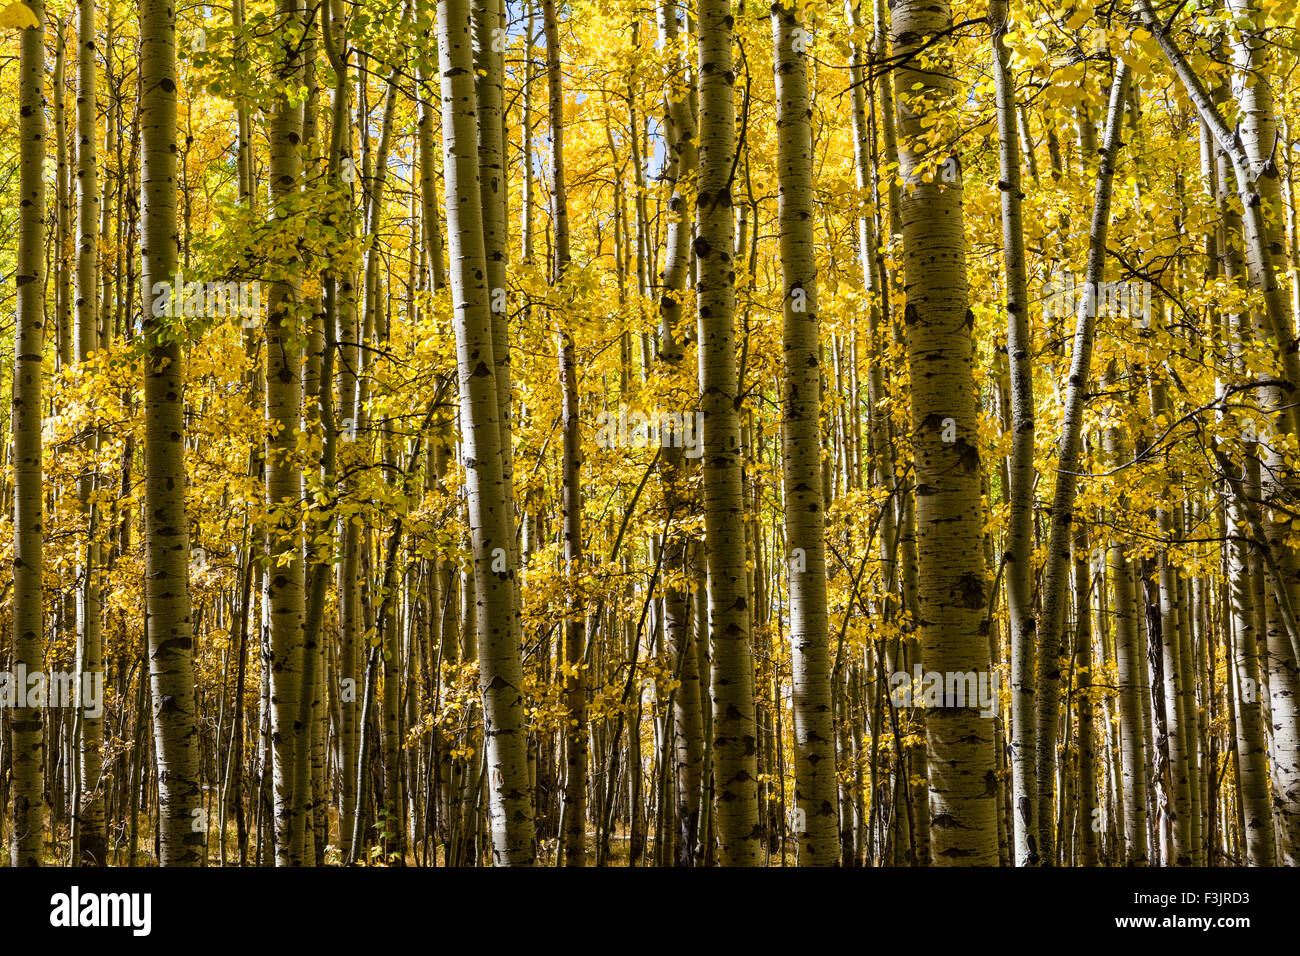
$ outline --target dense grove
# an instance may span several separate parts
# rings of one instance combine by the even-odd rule
[[[4,380],[0,626],[0,827],[10,865],[1246,866],[1300,863],[1300,255],[1297,236],[1297,11],[1284,0],[848,0],[748,4],[740,0],[245,0],[178,7],[166,0],[22,0],[0,10],[0,345],[14,372]]]

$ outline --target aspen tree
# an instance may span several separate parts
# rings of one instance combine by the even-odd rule
[[[872,359],[867,381],[867,399],[869,420],[868,439],[877,459],[875,465],[876,481],[890,493],[890,500],[881,510],[879,531],[882,577],[889,600],[887,605],[891,613],[897,602],[894,596],[898,583],[898,563],[896,559],[897,525],[897,500],[901,495],[895,468],[896,457],[889,421],[879,408],[885,399],[883,362],[878,354],[884,346],[880,338],[882,313],[887,314],[887,298],[879,268],[878,232],[874,215],[868,211],[859,216],[858,246],[864,290],[870,298],[868,306],[868,346]],[[879,198],[867,119],[865,54],[861,44],[855,41],[851,47],[852,118],[856,182],[860,190]],[[855,32],[863,29],[859,2],[845,0],[846,14]]]
[[[1179,600],[1178,574],[1169,557],[1169,549],[1166,544],[1156,551],[1156,566],[1158,578],[1161,649],[1170,779],[1172,795],[1170,863],[1174,865],[1192,865],[1194,848],[1192,825],[1193,812],[1189,768],[1192,758],[1189,752],[1189,728],[1183,703],[1187,690],[1183,668],[1186,662],[1180,638],[1183,627],[1182,617],[1186,611]],[[1172,420],[1165,384],[1148,362],[1148,391],[1152,421]],[[1175,543],[1177,538],[1174,515],[1168,507],[1157,507],[1155,511],[1156,525],[1162,541]],[[1170,477],[1177,483],[1179,476],[1174,472]]]
[[[73,348],[72,311],[68,249],[71,237],[70,214],[69,163],[68,158],[66,94],[67,78],[67,45],[62,18],[56,20],[55,43],[55,62],[52,87],[55,160],[55,229],[52,258],[54,266],[56,368],[65,370],[72,364]]]
[[[183,352],[181,346],[182,329],[166,307],[181,291],[173,288],[180,248],[176,230],[177,128],[175,22],[173,6],[163,0],[140,0],[140,112],[143,336],[147,349],[144,389],[145,435],[145,551],[148,650],[157,772],[161,865],[200,865],[205,838],[198,770],[198,748],[193,669],[193,639],[189,585],[189,535],[185,515],[186,491]]]
[[[858,244],[864,292],[869,297],[867,341],[871,362],[867,378],[868,446],[874,454],[873,481],[890,496],[880,509],[878,532],[882,584],[885,594],[883,609],[885,620],[896,620],[900,609],[910,610],[915,598],[914,589],[906,600],[899,601],[900,565],[914,558],[914,552],[904,548],[900,525],[902,499],[910,497],[910,490],[898,474],[896,450],[886,403],[883,325],[891,315],[875,214],[865,208],[858,218]],[[866,57],[861,43],[854,42],[851,48],[852,118],[857,188],[870,195],[878,208],[881,195],[872,130],[868,128]],[[872,720],[871,793],[877,792],[876,776],[880,732],[886,695],[877,693]],[[914,837],[927,830],[916,802],[909,792],[896,816],[910,820],[909,835]],[[846,14],[855,31],[862,30],[860,5],[851,0],[845,0]],[[928,838],[916,841],[917,860],[928,859]],[[883,648],[878,647],[873,655],[877,668],[885,667]],[[882,801],[873,797],[872,812],[875,816]],[[881,227],[888,228],[884,212],[880,212]]]
[[[712,655],[713,765],[720,860],[725,865],[757,865],[760,839],[756,754],[758,742],[754,702],[754,679],[746,554],[734,316],[735,305],[734,222],[732,195],[735,145],[735,116],[732,35],[734,24],[730,0],[701,0],[698,11],[699,167],[696,206],[697,233],[693,247],[696,259],[701,401],[704,427],[703,478],[709,633]]]
[[[1238,93],[1244,113],[1241,134],[1229,129],[1207,90],[1169,34],[1170,25],[1159,22],[1148,0],[1136,0],[1136,9],[1207,127],[1230,161],[1241,204],[1245,260],[1250,283],[1263,300],[1263,315],[1257,321],[1257,336],[1272,335],[1284,375],[1259,388],[1261,400],[1279,434],[1290,437],[1300,434],[1300,412],[1293,398],[1300,382],[1300,358],[1289,300],[1278,281],[1273,240],[1263,210],[1279,192],[1271,174],[1273,145],[1263,138],[1274,122],[1267,84],[1242,81]],[[1300,858],[1300,663],[1300,637],[1292,611],[1300,594],[1300,559],[1282,539],[1284,516],[1277,514],[1264,523],[1268,549],[1275,553],[1271,600],[1266,603],[1269,676],[1273,797],[1281,860],[1290,863]],[[1265,500],[1294,493],[1296,480],[1276,447],[1269,447],[1261,474],[1266,475]],[[1263,49],[1252,30],[1249,2],[1242,2],[1242,23],[1247,25],[1237,52],[1238,70],[1260,73]]]
[[[1039,855],[1044,864],[1051,865],[1055,851],[1054,783],[1057,761],[1057,728],[1059,713],[1060,648],[1068,583],[1068,559],[1080,457],[1083,405],[1088,386],[1096,323],[1096,290],[1103,281],[1114,169],[1119,147],[1125,105],[1128,99],[1129,67],[1122,58],[1115,59],[1105,135],[1097,170],[1084,291],[1078,306],[1060,438],[1046,563],[1044,571],[1036,708],[1037,720],[1036,765],[1038,784]]]
[[[121,114],[119,89],[121,84],[115,73],[113,59],[117,25],[115,4],[110,3],[104,29],[103,57],[105,62],[106,98],[106,114],[103,155],[106,168],[102,180],[102,196],[99,203],[100,221],[100,241],[104,249],[112,248],[115,227],[121,228],[121,171],[115,173],[106,167],[116,157],[118,148],[117,140]],[[108,347],[114,340],[114,316],[113,287],[118,280],[117,269],[104,268],[97,257],[96,262],[97,273],[101,281],[100,304],[98,311],[100,348]],[[121,251],[115,250],[111,260],[115,265]],[[120,215],[114,216],[115,209]]]
[[[1106,553],[1106,567],[1113,591],[1111,608],[1119,704],[1119,791],[1122,805],[1123,847],[1117,862],[1132,866],[1146,866],[1149,858],[1147,833],[1148,811],[1148,738],[1144,728],[1144,703],[1146,692],[1142,663],[1146,658],[1146,642],[1137,618],[1134,572],[1128,543],[1117,535],[1112,538]],[[1101,428],[1102,459],[1107,468],[1114,468],[1133,459],[1133,448],[1128,433],[1131,410],[1126,402],[1109,412],[1113,422]],[[1112,360],[1099,378],[1102,394],[1117,394],[1121,383],[1116,363]],[[1128,513],[1130,503],[1125,495],[1116,501],[1115,514]]]
[[[562,823],[566,866],[586,866],[588,743],[586,687],[586,616],[580,596],[579,575],[583,560],[582,497],[580,471],[582,458],[574,342],[561,317],[557,338],[558,372],[561,384],[562,472],[562,540],[568,614],[564,624],[565,697],[568,710],[565,737],[566,766]],[[569,221],[564,159],[564,103],[556,0],[542,0],[547,57],[548,105],[551,145],[551,187],[553,207],[554,242],[552,286],[563,293],[570,264]]]
[[[231,745],[227,760],[228,803],[234,809],[239,864],[247,861],[248,833],[244,802],[245,709],[242,705],[246,686],[249,631],[252,627],[253,592],[259,547],[255,537],[249,536],[241,559],[243,567],[240,589],[240,603],[235,690],[235,710],[231,733]],[[235,109],[236,133],[235,155],[236,187],[240,205],[251,213],[255,206],[254,170],[251,120],[247,104],[237,103]],[[261,415],[263,379],[256,353],[257,340],[254,328],[245,328],[242,333],[245,367],[240,376],[240,385],[247,389],[247,403],[254,416]],[[245,26],[244,0],[231,0],[231,25],[235,36],[234,51],[236,61],[245,62],[248,55],[246,40],[242,36]],[[263,443],[256,439],[249,442],[247,473],[251,479],[258,476]],[[219,832],[224,834],[224,822],[219,819]],[[110,4],[110,28],[112,23]]]
[[[1257,245],[1268,250],[1267,260],[1255,253],[1263,269],[1265,261],[1278,266],[1269,269],[1276,289],[1274,297],[1279,307],[1278,325],[1286,334],[1278,334],[1278,347],[1294,351],[1292,302],[1282,289],[1280,272],[1286,268],[1285,213],[1276,154],[1279,131],[1275,110],[1274,75],[1270,70],[1268,42],[1261,28],[1263,13],[1258,0],[1225,0],[1235,22],[1233,58],[1237,68],[1232,87],[1241,112],[1239,135],[1259,199],[1256,209],[1266,214]],[[1274,811],[1284,863],[1295,866],[1300,860],[1300,648],[1283,627],[1271,626],[1266,638],[1273,737],[1270,766],[1272,772]],[[1300,482],[1285,457],[1271,446],[1263,474],[1268,476],[1269,495],[1289,499]],[[1275,548],[1292,608],[1300,595],[1300,557],[1289,543]],[[1277,408],[1294,407],[1297,383],[1290,379],[1274,403]],[[1281,541],[1287,513],[1279,508],[1271,524],[1284,526],[1267,530]]]
[[[909,747],[906,756],[907,768],[900,770],[912,783],[906,809],[910,814],[909,827],[915,847],[913,863],[926,866],[930,861],[930,804],[924,728],[925,710],[913,707],[910,723],[916,743]],[[904,486],[894,502],[897,512],[897,574],[903,608],[908,612],[908,639],[915,637],[921,620],[917,582],[916,504],[913,487]],[[898,108],[892,71],[886,70],[879,78],[879,109],[877,114],[884,163],[901,169],[897,135]],[[905,352],[905,317],[891,306],[891,298],[903,292],[903,277],[897,269],[890,271],[885,257],[881,254],[877,259],[882,289],[881,298],[883,317],[888,325],[892,346]],[[893,250],[901,240],[903,229],[901,209],[902,193],[898,175],[884,175],[883,191],[888,201],[888,246]],[[873,55],[879,63],[890,58],[890,28],[887,21],[885,0],[873,0]],[[909,640],[899,645],[898,666],[921,663],[921,643]]]
[[[534,0],[526,0],[527,15],[524,40],[523,87],[521,91],[521,124],[523,181],[520,205],[520,246],[522,261],[527,264],[532,262],[534,253],[534,215],[533,122],[534,47],[536,10]]]
[[[1032,529],[1035,419],[1028,285],[1023,227],[1019,132],[1016,120],[1016,98],[1004,36],[1009,27],[1007,0],[991,0],[988,14],[993,35],[994,71],[997,104],[1004,268],[1006,283],[1007,333],[1012,424],[1012,449],[1008,472],[1009,512],[1005,556],[1006,596],[1010,622],[1012,726],[1010,741],[1013,786],[1014,864],[1034,865],[1039,861],[1037,836],[1038,812],[1034,764],[1034,694],[1036,622],[1033,605]]]
[[[302,647],[301,689],[296,723],[304,737],[295,767],[294,790],[297,805],[295,825],[303,830],[303,865],[319,865],[327,826],[323,796],[324,748],[322,691],[324,684],[324,651],[321,641],[327,586],[334,562],[331,508],[311,509],[304,517],[304,607]],[[301,434],[307,437],[308,470],[304,474],[304,503],[316,496],[315,485],[323,489],[334,488],[336,451],[333,410],[334,321],[326,271],[312,262],[306,267],[320,283],[305,304],[306,351],[302,374]],[[306,90],[300,135],[304,179],[311,181],[328,172],[327,158],[320,149],[320,88],[318,72],[318,40],[311,11],[304,11],[303,58]]]
[[[824,509],[821,478],[820,386],[821,350],[817,304],[817,271],[815,249],[809,88],[807,70],[809,35],[793,8],[777,3],[771,8],[777,104],[780,246],[783,279],[782,300],[784,337],[783,446],[786,539],[789,571],[796,797],[803,830],[799,833],[801,865],[832,865],[837,861],[835,756],[831,711],[831,665],[827,614]]]
[[[488,287],[492,292],[491,307],[493,343],[504,473],[507,491],[513,496],[513,444],[511,438],[511,404],[510,353],[508,331],[507,268],[508,262],[507,171],[503,131],[506,120],[503,91],[504,73],[504,50],[508,40],[502,0],[472,0],[471,7],[478,114],[479,168]]]
[[[904,319],[911,386],[915,464],[919,610],[925,668],[942,673],[989,673],[990,660],[985,617],[988,585],[984,563],[977,420],[973,372],[972,314],[968,306],[960,163],[958,156],[938,156],[927,146],[925,117],[950,106],[955,86],[945,67],[952,19],[949,3],[895,2],[891,28],[894,53],[906,64],[896,72],[900,173],[905,185],[900,200],[907,301]],[[926,714],[927,763],[930,783],[931,851],[935,865],[991,865],[997,862],[996,833],[994,727],[976,709],[965,706],[937,708]]]
[[[340,773],[339,818],[339,847],[342,858],[351,856],[357,797],[355,789],[358,745],[358,649],[361,620],[359,585],[360,530],[356,520],[340,520],[339,541],[340,560],[336,580],[339,632],[336,683]],[[329,181],[339,194],[343,232],[349,237],[355,235],[356,221],[354,194],[355,168],[349,119],[352,91],[349,49],[343,38],[343,25],[339,0],[327,0],[320,5],[321,44],[335,76],[332,110]],[[341,412],[341,442],[351,443],[356,436],[355,398],[357,387],[357,303],[354,260],[349,258],[335,266],[326,282],[334,288],[335,311],[333,336],[337,345],[335,367]],[[346,493],[352,480],[342,468],[340,487]]]
[[[46,197],[44,175],[46,138],[45,103],[44,0],[31,0],[27,5],[35,22],[19,27],[19,179],[18,248],[14,281],[16,292],[11,428],[14,477],[12,660],[32,673],[43,670],[44,642],[42,584],[44,564],[42,410],[42,381],[45,317],[45,241]],[[12,866],[40,866],[43,862],[45,815],[43,776],[45,755],[43,716],[39,706],[15,707],[9,720],[13,813],[10,834],[10,861]]]
[[[1261,611],[1256,605],[1256,569],[1258,544],[1251,545],[1253,533],[1245,499],[1228,491],[1225,518],[1232,540],[1227,544],[1228,610],[1232,626],[1232,649],[1228,663],[1231,698],[1235,708],[1237,800],[1240,811],[1247,860],[1250,865],[1276,866],[1276,837],[1271,808],[1270,784],[1262,697],[1265,684],[1260,671],[1261,654],[1266,655],[1266,633],[1260,633],[1257,624]],[[1231,202],[1229,160],[1223,148],[1214,142],[1207,125],[1202,120],[1203,164],[1220,222],[1213,238],[1216,271],[1234,288],[1239,288],[1245,273],[1240,241],[1241,219]],[[1253,334],[1250,316],[1240,312],[1225,317],[1229,327],[1224,333],[1234,369],[1239,369],[1242,355]],[[1259,485],[1258,443],[1246,440],[1243,444],[1243,474],[1249,485]],[[1226,93],[1221,85],[1215,92],[1217,101]]]
[[[428,287],[435,294],[446,286],[444,255],[437,194],[434,89],[422,59],[419,74],[420,108],[418,130],[421,214]],[[456,664],[459,657],[459,640],[452,611],[455,583],[452,562],[440,556],[431,570],[429,606],[428,610],[439,663]],[[435,797],[441,825],[445,833],[446,861],[451,862],[451,833],[456,824],[457,803],[455,796],[451,755],[452,741],[440,728],[435,727],[433,758],[439,766],[429,772],[437,774]],[[429,444],[430,464],[425,482],[432,481],[438,491],[445,494],[449,455],[452,451],[451,416],[444,413],[437,415]]]
[[[1234,636],[1234,653],[1230,665],[1231,680],[1235,680],[1237,772],[1238,798],[1242,806],[1248,863],[1259,866],[1276,865],[1276,838],[1271,810],[1267,752],[1261,703],[1262,685],[1259,661],[1259,637],[1255,628],[1254,593],[1248,543],[1252,533],[1243,503],[1235,494],[1230,500],[1228,511],[1233,537],[1229,552],[1230,596]]]
[[[1176,509],[1159,505],[1153,510],[1162,543],[1156,553],[1160,600],[1162,668],[1165,676],[1164,690],[1168,732],[1166,744],[1170,758],[1171,789],[1173,794],[1172,818],[1173,858],[1176,865],[1198,865],[1200,815],[1196,808],[1196,797],[1198,793],[1195,740],[1194,663],[1188,641],[1188,609],[1181,596],[1184,589],[1181,576],[1170,557],[1170,545],[1176,545],[1180,530]],[[1159,363],[1147,362],[1145,366],[1152,421],[1172,421],[1173,411]],[[1135,140],[1139,133],[1140,102],[1138,89],[1133,88],[1129,119]],[[1162,303],[1156,302],[1148,325],[1158,334],[1164,327]],[[1184,476],[1172,466],[1168,475],[1172,484],[1181,485]],[[1144,199],[1144,182],[1139,176],[1135,183],[1135,199]]]
[[[97,311],[99,203],[96,139],[96,21],[94,0],[78,0],[77,163],[77,231],[75,360],[84,363],[99,346],[99,327]],[[78,496],[86,525],[81,587],[77,607],[78,639],[78,687],[84,689],[96,674],[102,682],[104,673],[100,610],[98,510],[90,501],[97,479],[89,469],[78,480]],[[79,700],[81,727],[79,766],[82,805],[77,808],[81,861],[88,865],[106,865],[106,835],[102,784],[103,715],[83,700]],[[98,450],[98,433],[92,430],[86,437],[90,449]]]
[[[451,290],[456,312],[455,329],[473,558],[480,679],[482,694],[493,856],[496,865],[531,865],[534,860],[534,814],[523,719],[522,672],[519,621],[513,610],[514,568],[510,565],[513,507],[503,480],[501,443],[484,247],[477,150],[477,114],[470,32],[471,17],[466,0],[438,0],[438,44],[442,102],[442,127]]]
[[[300,508],[303,495],[303,473],[297,449],[303,391],[299,277],[300,253],[294,251],[286,261],[277,262],[267,302],[267,367],[266,410],[269,430],[266,451],[266,497],[270,518],[267,596],[270,605],[272,706],[277,866],[301,865],[303,850],[302,808],[294,787],[300,761],[308,758],[304,726],[300,725],[300,695],[311,692],[303,686],[305,583]],[[291,102],[288,87],[300,82],[302,67],[298,49],[303,39],[304,23],[298,0],[280,0],[275,7],[283,44],[276,79],[286,87],[278,92],[270,124],[270,179],[273,220],[290,216],[290,201],[299,187],[302,110]]]
[[[1074,671],[1077,685],[1073,695],[1077,717],[1079,794],[1078,811],[1079,855],[1084,866],[1098,866],[1098,834],[1093,825],[1097,803],[1097,771],[1094,717],[1092,658],[1092,570],[1088,528],[1081,520],[1075,523],[1072,555],[1075,599],[1075,650]],[[1062,861],[1068,865],[1074,861],[1067,857]]]
[[[664,635],[669,652],[678,664],[680,686],[673,697],[678,831],[678,865],[694,866],[700,824],[703,766],[703,731],[699,666],[690,623],[690,594],[677,585],[675,572],[683,568],[688,546],[685,533],[671,525],[686,516],[690,500],[681,485],[684,478],[682,449],[675,443],[660,449],[660,476],[668,532],[665,536],[663,564],[674,577],[664,582]],[[657,7],[660,43],[671,52],[672,75],[665,103],[665,179],[671,184],[659,303],[659,357],[669,375],[676,372],[683,360],[681,313],[687,279],[691,225],[690,193],[695,187],[698,160],[690,74],[681,55],[677,3],[667,0]]]

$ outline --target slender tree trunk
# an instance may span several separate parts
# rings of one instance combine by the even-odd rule
[[[1079,303],[1059,447],[1046,562],[1043,581],[1042,618],[1044,629],[1040,634],[1036,708],[1037,718],[1036,765],[1038,784],[1039,851],[1042,862],[1050,865],[1054,858],[1055,838],[1054,787],[1059,709],[1060,652],[1067,584],[1069,543],[1080,456],[1083,403],[1088,389],[1097,302],[1095,293],[1103,279],[1114,167],[1118,151],[1129,80],[1128,65],[1121,59],[1115,60],[1106,131],[1097,173],[1084,294]]]
[[[55,230],[52,259],[55,267],[55,326],[56,366],[58,370],[65,370],[72,364],[73,346],[72,311],[68,249],[70,239],[69,154],[67,139],[66,82],[67,47],[63,23],[60,13],[56,23],[55,51],[56,55],[52,86],[55,151]]]
[[[1096,818],[1098,783],[1093,690],[1092,655],[1092,593],[1091,557],[1087,525],[1077,520],[1074,527],[1073,560],[1075,602],[1075,654],[1074,669],[1076,684],[1074,694],[1077,719],[1078,753],[1078,847],[1082,865],[1095,866],[1099,863],[1098,830],[1094,825]],[[1063,865],[1072,865],[1072,857],[1064,857]]]
[[[1033,603],[1032,535],[1035,413],[1027,270],[1021,208],[1022,202],[1019,137],[1014,86],[1004,37],[1009,25],[1007,0],[992,0],[989,10],[995,60],[994,75],[997,99],[1004,266],[1006,283],[1007,331],[1012,427],[1012,447],[1008,471],[1010,487],[1007,491],[1009,506],[1005,557],[1006,592],[1011,635],[1011,748],[1015,865],[1030,866],[1038,864],[1038,811],[1034,762],[1035,739],[1034,704],[1036,622]]]
[[[783,446],[786,542],[789,572],[796,801],[802,830],[799,834],[800,865],[834,865],[837,861],[835,752],[831,712],[831,666],[827,612],[824,507],[821,480],[820,384],[821,352],[817,306],[817,273],[814,243],[811,114],[807,68],[808,34],[792,8],[777,3],[771,9],[776,81],[780,248],[784,284],[782,300],[784,337]]]
[[[471,0],[478,114],[479,171],[488,287],[491,291],[491,318],[500,433],[502,437],[503,477],[507,491],[513,496],[513,448],[511,438],[511,387],[507,295],[508,240],[506,144],[503,133],[506,118],[503,94],[505,45],[508,39],[502,0]],[[547,81],[559,85],[558,69]],[[517,566],[517,556],[512,553],[512,566]]]
[[[566,866],[586,866],[588,739],[586,688],[586,615],[580,596],[579,578],[582,562],[581,440],[574,343],[569,331],[561,324],[557,339],[558,369],[562,394],[562,533],[567,612],[564,624],[565,696],[568,710],[565,737],[566,772],[562,826]],[[569,266],[569,223],[564,161],[564,103],[556,0],[542,0],[547,55],[554,241],[553,286],[563,289]]]
[[[1234,713],[1237,795],[1245,857],[1250,866],[1276,866],[1276,836],[1271,809],[1270,782],[1263,702],[1266,674],[1261,673],[1261,655],[1266,655],[1266,635],[1256,626],[1262,609],[1256,607],[1255,563],[1251,553],[1260,546],[1251,543],[1254,534],[1244,497],[1233,493],[1228,482],[1225,515],[1229,537],[1226,548],[1228,606],[1223,612],[1231,621],[1232,636],[1228,669],[1229,701]],[[1241,219],[1229,199],[1229,161],[1223,149],[1215,144],[1207,126],[1202,122],[1203,146],[1205,174],[1214,191],[1220,226],[1212,237],[1217,262],[1215,271],[1234,288],[1239,288],[1245,273],[1239,238]],[[1225,317],[1228,327],[1223,332],[1235,372],[1241,373],[1243,349],[1253,334],[1250,316],[1240,312]],[[1258,486],[1258,444],[1243,442],[1243,475],[1248,486]],[[1215,90],[1216,100],[1225,95],[1222,85]]]
[[[663,622],[666,648],[678,671],[679,686],[673,697],[676,773],[677,865],[693,867],[699,840],[703,765],[703,735],[701,677],[693,639],[689,593],[676,583],[690,546],[688,535],[676,524],[687,516],[691,499],[683,486],[684,455],[679,441],[660,448],[659,470],[667,529],[663,542],[665,567],[670,573],[664,583]],[[683,96],[670,91],[665,100],[665,178],[671,186],[659,302],[659,358],[667,375],[677,375],[685,354],[680,340],[683,294],[686,286],[692,222],[688,194],[695,185],[698,161],[695,120],[691,106],[693,90],[689,85]],[[678,4],[670,0],[658,6],[659,37],[666,50],[679,50]],[[692,76],[678,52],[672,62],[674,78],[689,84]],[[630,367],[630,340],[625,364]]]
[[[296,252],[290,260],[277,263],[285,275],[271,282],[267,310],[267,370],[266,411],[269,430],[266,451],[266,498],[271,520],[268,535],[268,596],[271,618],[271,676],[277,866],[302,865],[304,831],[299,795],[294,793],[299,761],[308,757],[305,726],[300,726],[300,696],[308,690],[303,685],[303,646],[305,611],[305,572],[302,554],[301,511],[304,478],[297,448],[301,421],[303,355],[298,313],[300,260]],[[277,100],[270,122],[270,181],[274,220],[287,216],[289,199],[297,190],[300,171],[301,109],[291,103],[286,93]],[[280,0],[275,9],[283,30],[295,37],[304,25],[297,0]],[[303,68],[295,45],[286,44],[277,70],[282,83],[298,83]]]
[[[39,25],[21,29],[19,41],[19,178],[18,249],[15,274],[16,299],[11,429],[14,478],[12,650],[13,664],[31,673],[43,672],[44,646],[42,585],[43,567],[42,383],[45,313],[45,232],[46,200],[44,180],[46,127],[44,90],[45,76],[44,0],[32,0],[27,5]],[[10,835],[10,860],[13,867],[43,865],[45,814],[43,787],[44,731],[41,707],[14,707],[9,718],[13,814]]]
[[[201,812],[197,723],[193,668],[193,640],[188,575],[190,559],[186,507],[184,372],[180,335],[173,318],[167,316],[181,290],[173,288],[179,252],[176,228],[177,128],[175,27],[173,6],[163,0],[140,0],[140,81],[142,266],[143,334],[147,349],[145,380],[145,542],[147,630],[159,807],[161,865],[201,865],[206,838]]]
[[[757,865],[760,857],[754,682],[746,556],[734,315],[735,304],[734,225],[732,191],[735,145],[735,113],[732,50],[733,17],[730,0],[701,0],[699,7],[699,174],[696,205],[697,235],[694,244],[698,273],[697,288],[701,394],[704,427],[703,480],[710,644],[712,649],[713,761],[721,862],[725,865]]]
[[[968,306],[960,162],[958,156],[934,157],[922,144],[925,117],[932,117],[937,103],[947,108],[955,90],[949,71],[951,10],[946,1],[898,0],[893,7],[892,34],[894,53],[908,65],[898,70],[898,119],[900,174],[909,188],[900,200],[907,298],[904,320],[911,382],[918,558],[918,593],[925,668],[945,674],[990,674],[986,611],[988,587],[983,552],[983,523],[974,379],[973,315]],[[970,706],[944,706],[926,714],[927,763],[930,784],[931,854],[936,865],[996,865],[997,845],[994,726]],[[926,162],[939,166],[942,172],[922,175]]]
[[[456,337],[477,611],[478,645],[493,852],[496,865],[531,865],[534,860],[534,815],[523,720],[521,634],[512,596],[516,571],[510,564],[513,535],[513,505],[503,478],[501,439],[478,175],[477,113],[467,0],[438,0],[438,43],[442,93],[442,124],[452,295],[456,310]]]
[[[97,305],[98,287],[98,261],[99,195],[96,164],[96,37],[94,0],[79,0],[78,6],[77,179],[78,190],[75,361],[84,363],[99,346]],[[82,547],[82,586],[78,600],[78,688],[84,690],[88,683],[104,682],[103,647],[100,617],[98,511],[90,499],[96,484],[96,474],[91,467],[78,478],[78,495],[85,522],[85,541]],[[106,831],[101,774],[102,769],[103,723],[102,708],[90,708],[83,699],[77,706],[81,714],[80,773],[81,806],[77,808],[81,863],[88,865],[106,865]],[[84,438],[93,453],[98,450],[98,432],[92,428]]]

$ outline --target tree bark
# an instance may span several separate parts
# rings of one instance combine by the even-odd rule
[[[1079,304],[1058,452],[1047,557],[1044,573],[1038,668],[1036,710],[1037,717],[1036,766],[1038,785],[1039,854],[1047,866],[1054,860],[1055,837],[1054,788],[1059,708],[1060,649],[1067,587],[1069,548],[1080,451],[1083,408],[1087,392],[1096,322],[1097,300],[1095,292],[1104,276],[1113,177],[1129,83],[1128,65],[1121,59],[1115,59],[1106,130],[1098,165],[1084,293]]]
[[[947,1],[899,0],[893,5],[892,36],[894,54],[907,64],[897,70],[900,175],[905,185],[900,204],[907,301],[904,318],[912,397],[913,448],[915,456],[919,610],[925,668],[943,674],[974,674],[988,679],[990,668],[986,615],[988,585],[983,553],[983,522],[974,378],[973,315],[968,305],[960,162],[957,156],[933,156],[924,146],[924,118],[947,106],[955,91],[948,67],[952,16]],[[930,852],[936,866],[997,864],[996,777],[993,724],[971,706],[934,708],[925,715],[931,817]]]
[[[780,249],[783,282],[782,299],[784,356],[783,411],[783,476],[786,540],[789,573],[796,802],[798,807],[800,865],[835,865],[839,858],[836,825],[836,766],[831,701],[831,667],[827,611],[824,506],[821,479],[821,347],[818,312],[813,199],[811,112],[807,66],[809,35],[793,8],[777,3],[771,7],[776,87]]]
[[[46,200],[44,177],[46,129],[45,108],[44,0],[32,0],[27,5],[40,25],[21,29],[19,41],[19,171],[18,248],[15,273],[16,298],[11,430],[14,477],[12,653],[13,664],[32,673],[44,671],[43,587],[44,543],[43,515],[42,382],[45,314],[45,234]],[[13,867],[43,865],[45,814],[43,786],[44,724],[41,707],[14,707],[9,720],[13,812],[10,836],[10,860]]]
[[[1012,423],[1012,448],[1007,474],[1010,486],[1007,490],[1009,509],[1004,560],[1011,649],[1011,750],[1015,865],[1030,866],[1039,863],[1037,784],[1034,765],[1035,738],[1034,707],[1037,623],[1033,603],[1033,512],[1035,411],[1027,270],[1021,208],[1022,202],[1019,135],[1014,84],[1004,37],[1009,25],[1007,0],[991,0],[988,14],[993,34],[994,70],[997,104],[1004,269],[1006,285],[1007,341]]]
[[[757,790],[757,735],[745,538],[739,408],[734,321],[735,298],[734,225],[732,194],[735,145],[735,113],[732,50],[733,19],[730,0],[701,0],[698,13],[699,135],[699,174],[696,204],[697,235],[693,245],[696,257],[701,399],[703,418],[703,483],[709,631],[712,654],[713,763],[720,859],[723,865],[758,865],[761,836]]]
[[[193,640],[188,575],[190,559],[186,506],[184,379],[182,332],[166,307],[175,303],[180,290],[173,287],[179,252],[176,227],[177,129],[175,22],[173,6],[164,0],[140,0],[140,82],[142,266],[143,334],[147,349],[145,380],[145,541],[147,630],[159,807],[160,865],[201,865],[206,827],[202,819],[193,666]]]
[[[470,31],[471,18],[466,0],[438,0],[438,43],[442,101],[442,124],[452,298],[456,312],[456,340],[474,571],[480,684],[482,691],[493,857],[496,865],[531,865],[534,860],[534,816],[523,715],[520,625],[513,603],[515,568],[510,564],[513,535],[513,505],[504,482],[499,415],[478,168],[477,113]]]

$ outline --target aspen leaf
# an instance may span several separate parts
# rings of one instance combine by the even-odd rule
[[[0,25],[16,29],[39,28],[40,22],[32,10],[25,4],[21,2],[14,2],[9,4],[0,11]]]

